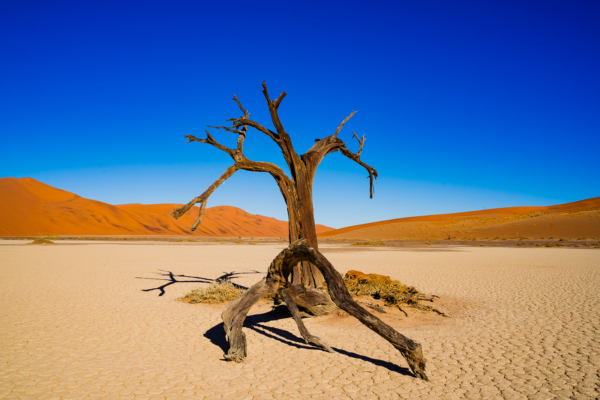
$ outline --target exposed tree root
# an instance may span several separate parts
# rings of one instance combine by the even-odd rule
[[[242,331],[243,323],[251,307],[263,297],[278,294],[288,307],[297,324],[302,336],[308,343],[312,343],[328,351],[333,351],[325,342],[309,333],[301,319],[296,300],[302,298],[313,299],[317,294],[299,289],[296,285],[290,285],[286,279],[295,265],[302,261],[308,261],[319,269],[326,281],[331,299],[338,307],[356,318],[362,323],[388,341],[403,355],[415,376],[424,380],[428,380],[425,371],[425,361],[420,344],[404,336],[357,304],[352,298],[345,286],[341,276],[323,255],[306,244],[305,240],[300,240],[293,243],[279,254],[273,261],[265,278],[253,286],[226,308],[222,314],[226,336],[230,346],[229,350],[225,358],[231,361],[241,362],[247,357],[247,345],[245,335]],[[309,306],[315,303],[310,299]]]

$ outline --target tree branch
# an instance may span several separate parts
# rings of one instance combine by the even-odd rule
[[[362,153],[363,145],[365,140],[365,136],[364,133],[361,139],[359,139],[359,138],[353,130],[351,130],[353,134],[353,137],[357,139],[359,143],[359,149],[356,154],[358,157]]]
[[[344,155],[357,163],[366,169],[369,174],[370,184],[370,198],[373,198],[374,188],[374,178],[377,179],[378,175],[376,169],[366,164],[359,159],[362,152],[365,139],[364,135],[360,139],[353,130],[353,136],[359,141],[359,149],[356,153],[352,153],[345,145],[342,140],[336,137],[337,133],[316,142],[305,154],[301,156],[307,166],[310,176],[311,182],[314,177],[318,166],[322,160],[326,155],[340,150]],[[339,130],[344,124],[354,113],[354,111],[340,126]]]
[[[217,142],[207,130],[204,131],[208,134],[206,139],[200,139],[195,137],[191,135],[186,135],[184,136],[188,139],[188,143],[193,142],[193,141],[198,142],[210,144],[227,153],[228,154],[235,160],[235,151]]]
[[[217,187],[221,185],[224,181],[230,177],[239,169],[237,163],[227,168],[227,169],[205,192],[193,199],[185,205],[179,208],[177,208],[170,214],[176,219],[178,219],[196,204],[201,203],[199,215],[196,221],[190,230],[195,231],[197,227],[201,222],[204,216],[204,212],[206,207],[207,200]]]
[[[232,132],[238,128],[245,126],[250,126],[259,131],[265,134],[275,141],[279,144],[279,138],[278,134],[266,128],[260,124],[256,122],[249,119],[249,112],[244,108],[239,100],[235,94],[233,99],[237,104],[240,109],[244,114],[241,118],[233,118],[225,120],[227,121],[231,121],[233,125],[229,128],[225,127],[218,127],[216,128],[228,130]],[[279,99],[279,103],[281,100]],[[280,96],[281,99],[283,98]]]
[[[337,137],[339,133],[345,124],[356,112],[357,111],[352,111],[352,113],[342,121],[343,122],[339,125],[334,134],[333,137]]]
[[[285,90],[273,103],[274,106],[276,110],[277,110],[281,102],[285,97],[287,94],[287,92]],[[265,85],[263,81],[263,84],[266,91],[266,83]]]
[[[245,109],[244,108],[241,103],[238,99],[236,95],[234,93],[233,98],[233,99],[238,105],[238,106],[242,112],[243,112],[245,117],[248,118],[249,116],[249,112]]]
[[[370,198],[373,198],[374,188],[374,178],[377,179],[378,175],[376,169],[366,164],[360,160],[360,153],[362,150],[362,142],[361,144],[361,148],[358,153],[353,153],[348,150],[345,145],[341,146],[339,149],[342,153],[344,155],[354,161],[358,164],[365,168],[369,174],[370,184]],[[363,140],[364,143],[364,137]]]
[[[227,127],[219,126],[209,126],[211,125],[207,126],[212,128],[219,129],[223,129],[230,132],[235,133],[239,135],[237,141],[237,149],[240,153],[243,152],[243,143],[245,139],[247,131],[247,125],[243,125],[242,129],[236,130]]]
[[[268,136],[278,144],[280,139],[278,134],[266,128],[260,124],[255,121],[243,118],[237,119],[231,119],[227,121],[234,121],[232,128],[237,128],[241,126],[246,125],[251,127],[263,133]]]
[[[263,94],[267,102],[273,124],[275,126],[278,136],[278,140],[277,142],[283,153],[285,159],[294,179],[298,178],[298,171],[296,170],[303,167],[298,164],[302,161],[294,149],[294,148],[290,137],[283,127],[277,112],[280,104],[287,93],[284,91],[275,101],[271,101],[266,84],[263,80],[262,87],[263,85]]]
[[[263,81],[262,85],[263,87],[263,93],[267,102],[273,123],[277,131],[280,136],[287,136],[287,134],[283,128],[283,127],[277,113],[278,108],[281,102],[287,93],[284,91],[274,102],[270,100],[266,83]]]
[[[258,162],[247,159],[240,151],[234,150],[221,146],[233,153],[232,157],[235,161],[234,165],[230,166],[205,192],[193,199],[185,205],[174,210],[171,214],[176,220],[188,211],[196,204],[200,203],[200,210],[199,215],[191,230],[194,232],[203,219],[207,201],[210,196],[223,182],[234,174],[237,170],[245,170],[255,172],[266,172],[272,175],[276,181],[285,200],[288,207],[288,212],[293,212],[298,213],[297,206],[294,199],[294,187],[292,182],[288,176],[277,166],[271,163],[265,162]],[[203,139],[198,139],[191,136],[190,141],[196,141],[213,144]]]

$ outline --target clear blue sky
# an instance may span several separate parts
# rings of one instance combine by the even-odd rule
[[[184,203],[202,192],[232,161],[212,146],[185,142],[184,134],[202,135],[205,125],[218,125],[240,113],[231,98],[235,92],[256,121],[271,125],[260,86],[265,79],[273,96],[288,91],[279,113],[300,154],[318,139],[330,134],[352,110],[359,110],[340,136],[354,150],[350,128],[367,137],[362,159],[379,170],[374,199],[369,200],[366,172],[338,153],[328,156],[320,167],[315,183],[316,222],[335,227],[408,216],[510,206],[555,204],[600,196],[600,3],[596,1],[412,1],[328,2],[50,1],[8,0],[0,2],[0,177],[30,177],[89,198],[111,203]],[[207,206],[233,205],[254,213],[287,219],[284,202],[270,176],[242,171],[229,180],[211,198]],[[245,140],[247,157],[284,165],[280,152],[269,139],[253,131]],[[226,132],[215,132],[216,139],[233,146],[235,138]]]

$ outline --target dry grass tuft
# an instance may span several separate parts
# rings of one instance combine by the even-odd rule
[[[392,279],[387,276],[372,274],[367,274],[357,271],[349,271],[344,278],[344,282],[349,292],[357,296],[365,295],[377,299],[383,300],[386,306],[395,306],[403,312],[401,306],[406,306],[427,312],[434,312],[446,317],[444,313],[428,305],[422,304],[423,301],[433,302],[433,298],[438,296],[426,297],[413,287],[404,285],[400,282]],[[211,283],[208,287],[195,288],[177,301],[193,304],[203,303],[208,304],[214,304],[232,301],[239,297],[245,290],[235,286],[231,281],[227,280]]]
[[[229,279],[212,283],[207,287],[203,287],[194,289],[188,293],[183,298],[177,299],[180,301],[192,304],[202,303],[211,304],[221,303],[234,300],[242,294],[246,290],[236,287]]]
[[[348,271],[344,277],[344,282],[349,292],[357,296],[366,295],[378,299],[384,300],[386,306],[395,306],[404,312],[401,307],[405,305],[423,311],[435,312],[443,316],[447,316],[444,313],[428,305],[422,304],[421,301],[427,301],[432,302],[434,297],[428,298],[422,294],[415,288],[411,286],[407,286],[396,280],[392,280],[390,277],[376,274],[365,274],[359,271]]]
[[[351,244],[351,246],[383,246],[387,245],[381,240],[377,240],[379,241],[372,241],[356,242]]]
[[[56,243],[52,241],[44,238],[38,238],[39,239],[36,239],[32,242],[27,244],[54,244]]]

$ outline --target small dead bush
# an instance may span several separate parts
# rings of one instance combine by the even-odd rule
[[[32,242],[27,244],[36,244],[34,245],[41,244],[54,244],[56,243],[52,241],[44,238],[40,238],[36,239]]]
[[[385,246],[386,244],[381,240],[377,241],[372,241],[356,242],[351,244],[351,246]]]
[[[387,276],[372,274],[367,274],[357,271],[349,271],[344,278],[344,282],[349,292],[354,295],[359,296],[369,296],[377,300],[382,299],[386,306],[394,306],[404,312],[400,306],[408,306],[426,312],[434,312],[447,317],[443,312],[421,302],[432,302],[436,296],[427,297],[420,293],[416,288],[404,285],[400,282],[392,279]],[[211,283],[208,287],[195,288],[177,301],[193,304],[203,303],[208,304],[214,304],[232,301],[239,297],[245,290],[235,286],[231,281],[227,280]]]
[[[229,279],[212,283],[207,287],[202,287],[194,289],[188,293],[183,298],[177,299],[180,301],[192,304],[203,303],[212,304],[221,303],[234,300],[242,294],[246,290],[236,287]]]
[[[359,271],[348,271],[344,277],[344,283],[350,293],[357,296],[366,295],[376,299],[383,299],[386,306],[396,306],[402,311],[401,306],[406,306],[418,309],[422,311],[435,312],[443,316],[447,316],[444,313],[430,306],[420,303],[423,301],[433,302],[434,296],[428,298],[422,294],[415,288],[411,286],[407,286],[396,280],[393,280],[387,276],[374,274],[365,274]]]

